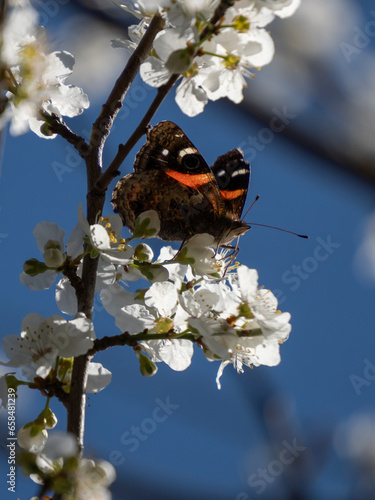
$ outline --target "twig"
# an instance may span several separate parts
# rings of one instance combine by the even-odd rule
[[[78,294],[82,294],[84,291],[82,280],[77,274],[77,267],[71,264],[71,262],[68,262],[68,265],[65,265],[62,272],[69,280],[76,293],[76,295]]]
[[[95,339],[93,348],[90,349],[87,354],[92,356],[98,352],[106,350],[110,347],[128,345],[135,345],[141,341],[168,340],[172,340],[175,338],[189,340],[194,342],[198,339],[192,334],[188,333],[176,336],[172,330],[166,333],[148,333],[147,330],[138,334],[131,335],[127,332],[114,336],[106,336],[100,339]]]
[[[215,33],[215,29],[214,29],[216,24],[221,21],[221,20],[225,14],[226,10],[234,5],[235,0],[221,0],[220,4],[219,4],[214,13],[208,24],[204,29],[200,36],[200,40],[204,39],[209,33],[211,30],[213,35]]]
[[[78,152],[83,159],[88,155],[89,151],[89,146],[86,142],[84,138],[75,133],[55,114],[51,115],[41,112],[42,115],[48,124],[51,131],[52,132],[59,135],[73,145]]]
[[[98,164],[101,164],[102,153],[104,145],[112,127],[114,120],[122,106],[122,103],[131,84],[138,72],[140,66],[151,50],[155,38],[157,34],[164,26],[164,19],[159,15],[155,15],[152,20],[146,32],[138,46],[129,59],[127,64],[114,86],[96,121],[94,122],[90,139],[90,144],[96,152],[98,160]]]
[[[62,404],[66,407],[68,407],[68,394],[63,390],[61,381],[54,379],[52,382],[47,380],[40,377],[36,377],[33,384],[32,382],[29,386],[30,390],[31,389],[39,390],[43,395],[50,398],[57,397]]]
[[[94,189],[98,193],[104,193],[110,183],[118,174],[118,170],[126,157],[138,141],[147,131],[147,126],[162,102],[180,76],[179,74],[173,74],[169,79],[167,83],[158,88],[157,94],[150,107],[137,127],[126,143],[125,145],[120,144],[115,158],[106,170],[99,178]]]

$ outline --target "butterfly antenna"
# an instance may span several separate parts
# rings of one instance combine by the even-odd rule
[[[270,228],[285,232],[296,236],[301,238],[308,239],[310,237],[306,235],[302,235],[292,231],[287,230],[277,227],[269,225],[262,224],[256,223],[249,223],[250,226],[254,225],[264,227]],[[261,195],[257,195],[255,199],[252,203],[248,210],[246,212],[244,218],[259,199]]]
[[[250,226],[256,225],[257,226],[265,227],[274,229],[288,233],[304,239],[309,239],[309,236],[296,233],[296,232],[291,231],[277,227],[269,225],[262,224],[256,223],[249,223]]]
[[[255,204],[259,199],[260,197],[260,195],[257,195],[254,201],[253,201],[251,205],[246,212],[243,218],[245,217]]]

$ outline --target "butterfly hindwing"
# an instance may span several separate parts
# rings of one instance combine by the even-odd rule
[[[215,177],[222,198],[224,202],[227,213],[240,218],[246,199],[250,176],[250,164],[244,160],[243,154],[240,149],[235,149],[219,157],[212,166],[211,169]]]

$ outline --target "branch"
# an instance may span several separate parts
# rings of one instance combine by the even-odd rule
[[[69,279],[70,283],[74,289],[76,294],[76,296],[80,295],[84,293],[84,288],[82,280],[77,274],[77,266],[72,265],[70,261],[63,269],[62,271],[63,275],[67,277]]]
[[[173,74],[169,79],[167,83],[159,87],[155,98],[150,107],[137,127],[126,143],[125,145],[120,144],[116,155],[114,159],[107,169],[99,178],[94,189],[96,192],[101,193],[105,191],[110,183],[119,173],[119,169],[122,163],[131,150],[142,136],[147,132],[147,126],[161,104],[179,77],[179,74]]]
[[[200,36],[200,40],[206,38],[210,31],[214,34],[217,28],[215,25],[220,22],[225,14],[226,10],[234,5],[235,0],[221,0],[220,4],[219,4],[214,13],[208,24],[204,29]]]
[[[73,145],[83,159],[88,155],[89,151],[89,146],[86,142],[84,138],[73,132],[65,123],[62,119],[55,114],[50,115],[44,112],[40,112],[43,118],[48,124],[49,130],[55,134],[59,135]]]
[[[122,103],[131,84],[138,72],[140,66],[149,53],[152,48],[154,40],[157,34],[164,27],[164,19],[159,15],[155,15],[152,20],[145,34],[141,40],[137,48],[130,57],[126,66],[114,86],[96,121],[94,122],[90,139],[90,145],[96,152],[99,164],[101,164],[102,153],[104,145],[112,127],[114,120],[122,106]]]
[[[185,339],[194,342],[198,340],[194,335],[189,333],[176,335],[172,330],[166,333],[150,333],[146,330],[138,334],[131,335],[127,332],[114,336],[106,336],[100,339],[95,339],[93,348],[88,351],[87,355],[92,356],[98,352],[106,350],[110,347],[128,345],[133,346],[142,341],[166,340],[181,339]]]

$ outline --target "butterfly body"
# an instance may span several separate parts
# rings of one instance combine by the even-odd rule
[[[170,121],[160,123],[148,132],[146,143],[137,154],[134,166],[134,172],[119,180],[113,193],[112,201],[115,212],[119,213],[125,225],[133,232],[135,220],[145,210],[154,210],[158,213],[161,223],[161,228],[158,236],[164,240],[175,241],[184,241],[195,234],[208,233],[214,237],[217,244],[224,245],[245,232],[251,227],[240,219],[248,188],[250,169],[240,150],[235,149],[218,158],[210,170],[204,159],[179,127]]]

